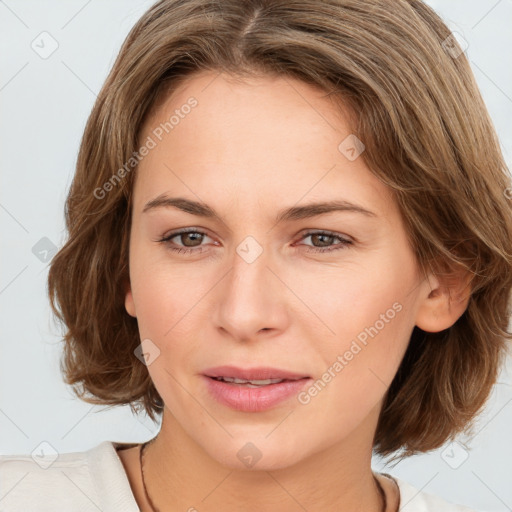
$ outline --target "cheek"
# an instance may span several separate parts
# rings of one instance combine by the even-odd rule
[[[138,327],[141,340],[149,339],[157,346],[158,358],[147,368],[156,386],[164,390],[176,384],[170,375],[174,376],[181,382],[180,376],[194,373],[194,354],[204,350],[200,343],[207,337],[202,331],[206,326],[205,321],[209,316],[206,297],[212,285],[218,278],[218,272],[210,280],[205,272],[191,271],[186,264],[170,263],[166,256],[152,254],[146,253],[134,254],[132,261],[132,289],[136,307]]]
[[[312,311],[318,312],[318,316],[329,329],[334,337],[352,337],[377,322],[382,331],[381,315],[386,315],[384,322],[390,318],[393,322],[386,322],[386,326],[399,322],[406,315],[398,315],[396,310],[404,307],[413,295],[409,293],[413,286],[413,271],[406,261],[389,264],[389,259],[384,256],[356,265],[349,265],[335,269],[329,274],[305,277],[298,291]]]
[[[304,412],[313,429],[321,425],[338,425],[326,435],[332,442],[351,431],[379,404],[395,375],[407,347],[413,323],[408,302],[404,299],[407,288],[403,283],[407,276],[406,268],[401,274],[403,279],[398,279],[398,270],[382,274],[375,268],[359,273],[353,272],[343,280],[333,280],[329,288],[330,301],[324,295],[315,306],[323,314],[322,318],[336,334],[321,338],[321,343],[316,344],[315,350],[321,357],[319,372],[313,385],[299,398],[304,407]],[[309,335],[311,340],[319,340],[319,336],[311,331]]]
[[[140,332],[149,338],[163,339],[171,336],[174,330],[180,328],[189,310],[200,301],[205,283],[204,275],[199,272],[192,272],[186,263],[181,264],[172,261],[160,247],[152,247],[134,246],[130,261],[131,271],[131,283]]]
[[[148,371],[152,380],[168,407],[172,410],[179,406],[182,390],[179,383],[186,381],[183,376],[194,373],[194,354],[198,349],[198,340],[205,337],[198,335],[198,312],[200,314],[201,304],[200,300],[204,293],[198,281],[198,277],[184,277],[185,267],[171,269],[168,265],[164,265],[146,260],[145,264],[138,266],[139,271],[134,273],[132,287],[136,306],[138,327],[141,340],[146,339],[151,340],[150,348],[158,355],[148,367]],[[137,268],[134,257],[134,268]]]
[[[304,284],[304,293],[308,293],[312,310],[320,312],[319,316],[326,328],[322,327],[322,332],[329,333],[321,338],[325,341],[315,347],[321,354],[323,363],[327,369],[338,360],[338,356],[342,356],[343,373],[348,376],[344,386],[353,387],[354,383],[366,379],[366,383],[381,381],[389,385],[405,352],[414,324],[414,298],[415,272],[414,261],[408,254],[389,251],[379,253],[379,257],[373,261],[367,260],[364,265],[351,265],[350,271],[340,270],[333,272],[329,279],[321,282],[312,281]],[[318,333],[309,332],[311,339],[318,339]]]

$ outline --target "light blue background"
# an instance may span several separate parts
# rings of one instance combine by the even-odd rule
[[[44,440],[61,452],[86,450],[105,440],[137,442],[152,438],[159,428],[144,416],[133,417],[127,407],[107,409],[78,401],[63,383],[59,371],[60,348],[58,330],[52,323],[46,293],[47,264],[36,258],[31,249],[44,237],[60,247],[64,239],[63,203],[72,177],[80,139],[95,98],[129,29],[153,2],[136,0],[8,1],[0,2],[0,112],[1,169],[0,210],[1,243],[0,287],[0,454],[29,453]],[[414,457],[400,463],[395,468],[385,467],[374,457],[374,468],[394,474],[422,490],[480,510],[495,511],[512,510],[512,361],[509,357],[493,393],[477,425],[477,435],[470,444],[471,451],[467,454],[456,446],[445,446],[428,454]],[[457,31],[469,44],[467,54],[497,130],[509,168],[512,154],[512,0],[429,0],[430,4],[441,14],[452,30]],[[43,31],[48,31],[60,46],[48,59],[42,59],[31,47],[32,41]],[[445,461],[459,463],[467,457],[456,470]]]

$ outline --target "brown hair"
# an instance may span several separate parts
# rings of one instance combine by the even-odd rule
[[[161,0],[151,7],[131,30],[91,112],[82,140],[75,173],[66,203],[66,224],[70,237],[52,261],[48,279],[50,300],[54,313],[67,328],[61,365],[66,381],[80,398],[90,403],[142,406],[153,420],[164,406],[144,366],[133,354],[140,341],[137,322],[123,307],[128,273],[128,248],[134,171],[118,172],[140,146],[140,128],[160,95],[175,88],[194,73],[203,70],[223,71],[239,77],[263,74],[295,78],[321,88],[357,113],[352,132],[367,146],[362,156],[372,172],[391,188],[402,213],[417,259],[423,269],[431,269],[447,278],[458,268],[468,269],[472,277],[468,308],[453,326],[438,333],[426,333],[415,326],[406,354],[385,398],[374,440],[374,451],[383,457],[403,448],[403,456],[434,449],[467,429],[488,398],[512,335],[507,331],[512,285],[512,214],[507,195],[510,179],[496,135],[464,53],[448,51],[451,33],[435,12],[419,0],[221,0]]]

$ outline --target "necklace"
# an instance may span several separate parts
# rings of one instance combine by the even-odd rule
[[[146,499],[150,506],[153,512],[161,512],[153,503],[148,493],[145,482],[144,475],[144,468],[143,463],[144,455],[144,451],[147,445],[153,442],[157,437],[153,438],[153,439],[142,444],[139,451],[139,457],[143,487]],[[387,512],[387,500],[386,495],[378,479],[374,475],[374,479],[377,484],[382,500],[382,512]]]
[[[144,478],[143,460],[144,456],[144,451],[147,445],[154,441],[156,437],[155,438],[142,444],[139,453],[140,464],[142,480],[143,487],[145,495],[147,501],[150,505],[153,512],[160,512],[160,510],[156,508],[149,496],[146,486]]]

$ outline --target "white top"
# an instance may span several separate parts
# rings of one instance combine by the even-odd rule
[[[31,455],[0,455],[0,511],[19,512],[140,512],[121,461],[116,451],[117,446],[134,446],[134,444],[105,441],[88,451],[50,455],[40,455],[36,451],[33,459]],[[392,477],[397,483],[400,490],[400,512],[477,512],[472,509],[450,503],[439,497],[418,490],[406,482],[396,477]],[[39,452],[44,454],[44,449]]]

